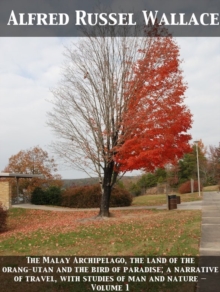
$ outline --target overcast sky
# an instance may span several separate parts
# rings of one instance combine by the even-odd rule
[[[9,156],[16,154],[21,150],[25,150],[38,145],[52,155],[49,145],[55,138],[50,129],[46,125],[46,113],[51,110],[52,106],[48,101],[53,97],[49,89],[56,87],[61,77],[61,69],[64,58],[63,54],[65,45],[67,45],[74,39],[68,38],[0,38],[0,51],[1,49],[0,60],[0,169],[1,172],[8,163]],[[190,132],[192,136],[192,141],[201,139],[206,146],[213,145],[218,146],[220,138],[220,38],[178,38],[177,41],[180,47],[180,53],[183,60],[182,66],[184,73],[185,80],[188,84],[187,97],[185,101],[192,113],[194,122]],[[81,178],[86,177],[86,175],[72,169],[67,169],[59,162],[59,172],[63,178]]]

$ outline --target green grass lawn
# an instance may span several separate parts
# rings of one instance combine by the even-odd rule
[[[214,186],[209,186],[203,187],[203,191],[205,192],[218,191],[219,191],[219,189],[218,185],[212,185]]]
[[[0,255],[20,256],[18,255],[32,256],[111,256],[192,256],[199,256],[199,251],[201,216],[201,211],[196,210],[190,211],[170,210],[172,211],[162,210],[114,210],[111,217],[107,219],[94,219],[97,211],[67,212],[33,210],[14,208],[9,211],[8,226],[8,231],[1,234],[0,239]],[[93,291],[91,287],[91,283],[83,283],[82,281],[75,283],[68,282],[48,283],[27,283],[24,281],[17,283],[13,280],[13,275],[8,273],[4,275],[0,273],[2,291],[10,291],[53,292],[57,291],[76,292]],[[139,282],[129,282],[129,292],[141,291],[156,292],[160,291],[167,292],[186,292],[195,291],[195,283],[152,283],[148,281]],[[19,266],[16,261],[12,266]],[[126,283],[122,283],[124,288]],[[54,277],[58,277],[56,273]]]
[[[160,194],[156,195],[144,195],[136,197],[133,198],[132,206],[153,206],[162,205],[167,203],[167,199],[166,194]],[[200,197],[198,192],[196,192],[192,194],[191,193],[183,194],[176,194],[181,197],[181,202],[188,202],[202,200],[202,193]]]
[[[101,220],[94,220],[95,211],[91,212],[62,212],[21,209],[14,208],[10,211],[8,232],[3,233],[0,239],[0,255],[25,255],[29,254],[38,255],[163,255],[197,255],[200,235],[200,231],[201,211],[184,211],[174,210],[170,211],[162,210],[136,210],[114,211],[112,218]]]

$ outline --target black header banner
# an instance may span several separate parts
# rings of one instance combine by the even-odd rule
[[[121,36],[125,34],[131,36],[146,36],[146,28],[149,24],[153,25],[165,26],[173,36],[188,37],[194,36],[203,37],[207,36],[216,37],[220,36],[220,2],[217,0],[207,1],[209,0],[192,1],[188,0],[184,1],[169,1],[158,0],[154,1],[142,0],[123,0],[119,1],[109,0],[100,1],[76,0],[27,0],[1,0],[0,5],[0,36],[3,37],[45,37],[70,37],[85,36],[85,29],[89,35],[103,36],[111,36],[114,29],[114,35]]]

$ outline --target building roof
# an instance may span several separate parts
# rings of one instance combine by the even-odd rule
[[[0,177],[4,177],[6,178],[10,177],[17,178],[30,178],[39,177],[37,178],[43,177],[43,175],[33,174],[29,174],[13,173],[0,173]]]

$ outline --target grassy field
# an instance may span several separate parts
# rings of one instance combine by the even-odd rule
[[[165,194],[160,194],[156,195],[144,195],[136,197],[133,198],[132,206],[153,206],[162,205],[167,203],[167,198]],[[196,192],[192,194],[191,193],[187,194],[176,194],[181,197],[181,202],[188,202],[202,200],[202,193],[201,196]]]
[[[4,256],[8,255],[13,256],[25,255],[34,256],[111,256],[186,256],[199,256],[199,251],[201,216],[201,212],[196,210],[190,211],[186,211],[174,210],[170,211],[162,210],[118,210],[113,212],[111,218],[101,219],[96,219],[97,211],[67,212],[33,210],[14,208],[9,211],[8,226],[8,231],[1,234],[0,239],[0,255]],[[68,282],[48,283],[27,283],[24,281],[17,283],[13,281],[13,277],[11,273],[6,274],[0,273],[0,278],[2,291],[16,291],[39,292],[72,291],[76,292],[93,291],[91,283],[82,281],[75,283]],[[125,289],[129,284],[129,292],[143,291],[154,292],[162,291],[165,292],[186,292],[195,291],[195,283],[164,283],[134,280],[136,281],[121,283]],[[6,265],[14,267],[25,265],[25,263],[16,261]],[[136,277],[144,275],[135,273]],[[96,291],[108,291],[102,289]],[[114,273],[114,278],[118,275]],[[13,261],[13,257],[9,258]],[[54,277],[58,277],[56,273]],[[147,276],[149,280],[150,274]]]
[[[219,189],[218,185],[213,185],[215,186],[209,186],[203,187],[203,191],[206,192],[215,191],[219,191]]]
[[[7,232],[1,234],[0,243],[0,255],[98,255],[197,255],[200,235],[200,231],[201,211],[180,211],[176,210],[168,211],[164,210],[160,211],[154,210],[134,210],[114,211],[111,218],[107,219],[94,219],[97,211],[81,212],[62,212],[52,211],[32,210],[13,208],[10,212],[8,223],[9,229]]]

